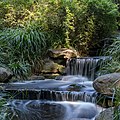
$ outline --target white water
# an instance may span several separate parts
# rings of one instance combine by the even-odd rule
[[[75,75],[69,75],[67,76],[63,76],[62,80],[41,80],[22,82],[18,82],[7,84],[5,87],[8,91],[13,93],[13,95],[15,91],[16,92],[21,93],[16,95],[15,94],[15,99],[29,99],[43,100],[60,101],[75,101],[80,100],[86,102],[91,102],[95,103],[96,95],[95,95],[96,93],[92,85],[92,81],[88,81],[88,79],[79,75],[73,76]],[[21,98],[20,97],[21,95]]]
[[[49,101],[31,100],[27,101],[23,100],[14,100],[10,102],[9,101],[8,105],[11,106],[11,110],[13,111],[13,114],[16,119],[14,120],[94,120],[95,116],[104,109],[92,103],[79,101],[78,102],[62,101],[54,102],[56,101]],[[54,114],[56,114],[55,119],[54,116],[53,118]],[[19,115],[21,117],[18,119]],[[50,105],[49,106],[49,107],[46,106]]]
[[[67,66],[66,70],[67,68],[66,72],[67,70],[67,75],[79,75],[87,77],[91,80],[94,80],[96,76],[97,67],[99,67],[100,62],[102,62],[106,60],[106,59],[110,59],[111,58],[106,56],[102,56],[100,57],[87,57],[77,58],[69,59],[67,62]]]
[[[50,80],[23,82],[19,84],[18,82],[13,84],[9,84],[6,88],[10,89],[9,87],[13,86],[12,87],[11,89],[16,90],[18,89],[21,90],[23,97],[28,94],[27,100],[12,100],[8,103],[9,105],[10,111],[12,111],[11,116],[14,116],[15,120],[88,120],[94,120],[94,117],[98,114],[100,110],[99,109],[95,104],[96,100],[96,95],[94,90],[92,86],[92,81],[88,81],[88,79],[84,77],[80,76],[74,76],[68,75],[70,76],[64,76],[62,80],[61,81],[51,80]],[[79,86],[83,86],[78,91],[72,90],[74,91],[68,91],[68,89],[71,84],[75,84]],[[35,97],[36,100],[29,100],[32,98],[29,98],[30,96]],[[28,91],[24,91],[24,87],[28,89]],[[27,92],[27,94],[23,93],[23,92]],[[54,88],[54,87],[58,89],[54,89]],[[42,88],[46,87],[45,88],[45,89]]]
[[[101,111],[102,111],[102,109],[96,105],[92,103],[88,102],[81,102],[83,101],[76,102],[65,101],[61,102],[56,102],[62,104],[64,107],[65,105],[66,110],[66,114],[65,115],[64,120],[71,120],[76,119],[77,120],[78,118],[81,119],[87,119],[94,120],[95,116]]]

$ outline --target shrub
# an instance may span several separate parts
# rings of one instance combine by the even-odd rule
[[[118,15],[117,5],[110,0],[52,0],[26,0],[28,1],[20,0],[1,0],[0,5],[0,27],[1,31],[0,33],[1,55],[1,61],[8,65],[13,69],[14,65],[18,68],[24,67],[25,68],[29,68],[26,66],[33,66],[39,63],[39,59],[43,56],[45,56],[45,52],[51,47],[52,48],[65,47],[70,48],[72,47],[79,51],[80,55],[90,55],[90,51],[95,49],[95,52],[102,47],[106,39],[110,37],[117,28],[117,23],[116,19]],[[3,60],[8,59],[9,54],[9,59],[7,63]],[[12,62],[9,61],[12,59]],[[20,69],[23,70],[25,69]]]
[[[35,29],[24,29],[18,28],[20,29],[5,29],[5,30],[0,32],[0,53],[1,51],[0,59],[0,63],[7,66],[13,71],[14,75],[24,78],[26,74],[27,73],[28,73],[30,67],[33,67],[36,62],[36,61],[40,61],[42,56],[45,54],[47,48],[46,43],[46,39],[45,34]]]
[[[119,120],[120,118],[120,106],[119,108],[120,104],[120,93],[119,95],[120,91],[120,88],[115,88],[115,94],[114,98],[115,96],[114,101],[114,120]]]
[[[120,72],[120,55],[119,57],[120,53],[120,38],[119,37],[115,39],[114,38],[113,42],[109,47],[105,48],[104,53],[105,51],[104,55],[106,56],[110,56],[113,58],[111,60],[107,61],[103,64],[101,66],[101,71],[100,69],[101,74],[111,73],[116,72]]]
[[[78,19],[78,23],[79,25],[76,32],[79,33],[76,39],[79,39],[76,42],[76,44],[80,44],[76,46],[80,48],[81,48],[82,51],[88,51],[92,49],[99,50],[97,49],[102,47],[100,46],[103,46],[105,40],[103,39],[110,37],[116,29],[117,25],[116,17],[118,16],[117,6],[114,4],[109,0],[90,0],[86,1],[83,2],[87,2],[86,3],[87,8],[86,6],[84,13],[80,19],[80,17],[76,18]],[[77,14],[79,15],[78,12]]]
[[[5,106],[7,102],[7,100],[2,98],[0,98],[0,118],[1,120],[5,120],[7,115],[7,107]]]
[[[116,19],[118,16],[117,5],[115,4],[110,0],[71,0],[58,0],[60,1],[46,0],[37,1],[31,0],[27,0],[27,2],[17,0],[5,1],[1,0],[3,1],[0,4],[1,8],[0,10],[2,14],[0,15],[0,19],[1,23],[0,28],[9,27],[27,27],[32,26],[38,27],[38,28],[48,32],[51,40],[52,40],[52,47],[59,47],[57,46],[66,47],[71,47],[69,46],[75,47],[78,51],[82,51],[89,54],[89,50],[94,48],[101,47],[103,44],[103,39],[110,36],[113,32],[115,29],[116,31],[117,23]]]

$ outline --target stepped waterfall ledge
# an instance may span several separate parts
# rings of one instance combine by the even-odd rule
[[[96,77],[96,73],[99,67],[100,63],[106,61],[104,60],[108,60],[111,58],[108,56],[102,56],[98,57],[86,57],[76,58],[72,58],[67,61],[67,68],[66,72],[67,70],[67,75],[79,75],[89,78],[90,80],[94,80]]]
[[[92,86],[92,81],[88,81],[87,79],[80,76],[77,77],[73,76],[64,76],[66,77],[61,80],[41,80],[35,81],[17,82],[8,84],[3,86],[5,90],[6,91],[14,97],[13,99],[9,100],[8,105],[7,103],[9,114],[10,112],[9,117],[14,116],[15,120],[71,120],[78,119],[82,120],[83,119],[94,120],[95,116],[101,111],[102,111],[102,108],[96,105],[96,93]],[[72,81],[70,79],[71,77]]]
[[[95,117],[104,109],[96,104],[97,97],[98,95],[96,91],[94,90],[93,85],[93,81],[96,76],[97,67],[99,67],[99,63],[104,61],[105,60],[110,58],[106,57],[86,57],[84,58],[78,58],[76,59],[74,58],[67,61],[67,74],[69,74],[65,76],[61,76],[59,80],[57,79],[34,80],[26,81],[16,82],[5,84],[1,84],[3,91],[4,91],[10,94],[10,96],[13,96],[8,102],[7,106],[9,114],[8,115],[9,118],[12,117],[16,120],[78,120],[76,119],[83,120],[85,119],[90,120],[95,120]],[[9,98],[9,96],[6,96],[6,98]]]
[[[0,0],[0,120],[120,120],[120,0]],[[109,108],[112,108],[110,113],[109,117]],[[106,119],[104,119],[104,112],[106,111],[105,115]]]

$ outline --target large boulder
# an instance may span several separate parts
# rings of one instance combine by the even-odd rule
[[[8,69],[1,67],[0,68],[0,81],[1,83],[6,82],[7,82],[11,79],[13,75]]]
[[[76,50],[72,49],[62,48],[58,49],[49,49],[48,52],[49,57],[54,58],[62,59],[60,58],[64,59],[67,59],[75,57],[77,57],[77,53]]]
[[[97,92],[108,95],[113,95],[114,91],[114,89],[120,87],[120,73],[110,73],[112,74],[108,74],[100,76],[94,80],[93,85],[94,88]]]
[[[40,72],[45,73],[60,73],[61,74],[65,72],[65,66],[61,65],[58,64],[51,60],[45,60],[45,64],[43,66],[43,70]]]
[[[120,110],[119,105],[117,108],[113,107],[108,108],[104,110],[99,114],[95,117],[95,120],[120,120]]]
[[[78,92],[83,88],[85,88],[85,86],[81,84],[73,84],[69,85],[69,86],[67,90],[70,91],[78,91]]]
[[[109,108],[103,111],[99,114],[96,116],[95,120],[114,120],[114,115],[113,117],[114,112],[113,108]],[[116,120],[117,120],[117,119],[116,118]]]

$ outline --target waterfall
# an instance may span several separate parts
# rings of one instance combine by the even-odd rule
[[[87,102],[87,103],[79,101],[80,102],[76,102],[60,101],[57,102],[53,101],[49,101],[29,100],[13,100],[11,101],[7,104],[9,108],[8,111],[8,115],[10,119],[11,117],[11,115],[14,120],[96,120],[93,118],[103,109],[98,106],[92,103]]]
[[[100,57],[89,57],[75,58],[70,59],[67,61],[67,65],[66,72],[67,70],[67,75],[81,75],[87,77],[91,80],[94,80],[96,76],[96,71],[97,71],[99,66],[101,62],[105,60],[111,58],[106,56],[102,56]]]
[[[4,89],[4,91],[9,93],[9,95],[13,96],[13,99],[8,101],[8,118],[12,118],[11,117],[15,120],[95,120],[95,117],[101,110],[97,107],[96,102],[98,96],[94,89],[92,85],[93,81],[88,81],[90,80],[94,80],[96,76],[96,72],[101,62],[107,59],[109,59],[109,57],[83,57],[85,58],[69,59],[67,62],[67,76],[63,76],[61,80],[53,80],[48,79],[44,80],[38,80],[9,83],[10,84],[1,84],[1,85]],[[11,96],[8,96],[8,100],[9,98]]]
[[[88,79],[79,75],[80,76],[76,76],[70,75],[69,76],[65,76],[61,79],[63,80],[40,80],[32,81],[20,82],[16,82],[8,84],[3,84],[4,89],[12,96],[14,96],[14,99],[18,99],[33,100],[43,100],[60,101],[79,101],[90,102],[95,103],[96,95],[97,97],[96,92],[93,87],[92,85],[93,81],[88,81]]]
[[[29,100],[43,100],[58,101],[79,101],[90,102],[95,103],[96,101],[95,102],[97,95],[98,94],[94,91],[90,92],[91,91],[86,92],[82,92],[70,91],[63,91],[47,90],[43,89],[38,91],[33,90],[35,91],[17,91],[19,92],[14,91],[10,91],[12,95],[13,94],[16,93],[16,96],[15,94],[14,99],[18,99]]]

